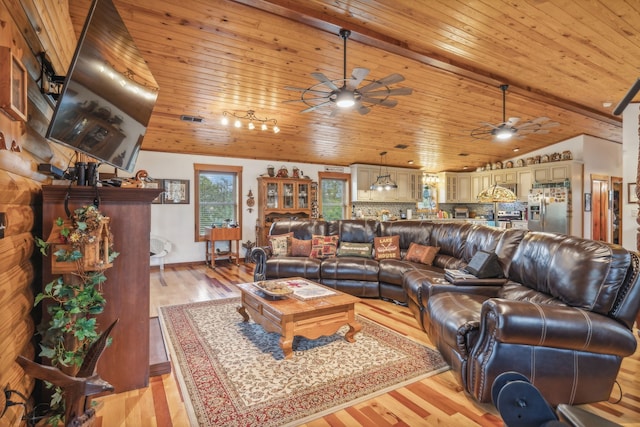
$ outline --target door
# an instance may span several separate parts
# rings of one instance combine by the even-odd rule
[[[605,176],[592,174],[591,177],[592,204],[592,239],[606,242],[610,241],[607,235],[608,228],[609,184],[609,177]]]
[[[611,189],[609,193],[609,201],[611,208],[611,242],[615,244],[622,244],[622,208],[621,200],[622,200],[622,177],[611,177]]]

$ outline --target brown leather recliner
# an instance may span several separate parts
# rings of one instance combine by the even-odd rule
[[[623,358],[634,353],[637,343],[631,329],[640,306],[639,255],[606,243],[551,233],[529,232],[520,243],[509,267],[508,282],[491,296],[452,291],[435,294],[429,298],[425,316],[426,330],[442,354],[459,376],[464,389],[480,402],[491,402],[491,385],[501,372],[514,371],[524,374],[553,406],[560,403],[579,404],[608,399]]]

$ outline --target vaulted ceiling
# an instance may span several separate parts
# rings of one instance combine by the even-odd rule
[[[381,151],[387,151],[386,164],[435,171],[468,169],[520,155],[581,134],[622,142],[621,121],[611,112],[640,75],[640,4],[635,0],[482,0],[306,1],[284,0],[113,0],[161,89],[142,147],[146,150],[261,159],[277,162],[302,162],[346,166],[352,163],[379,163]],[[412,88],[412,95],[392,97],[399,102],[396,107],[373,106],[368,114],[339,110],[333,103],[303,114],[306,104],[285,102],[300,98],[300,92],[285,89],[289,86],[306,88],[320,83],[310,73],[322,73],[330,79],[343,78],[343,40],[337,35],[342,27],[353,32],[347,42],[347,73],[357,66],[370,69],[367,79],[376,80],[397,72],[406,79],[390,86]],[[522,122],[544,116],[560,124],[545,134],[532,134],[505,142],[471,137],[471,131],[485,123],[502,123],[503,105],[500,85],[507,84],[505,117],[519,117]],[[252,109],[259,118],[274,118],[281,130],[278,134],[223,126],[220,121],[224,111],[243,114]],[[69,0],[69,9],[76,33],[80,34],[91,0]],[[199,123],[181,121],[181,114],[203,118]]]

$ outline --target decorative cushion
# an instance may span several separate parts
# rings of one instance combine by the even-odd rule
[[[321,235],[312,235],[311,245],[312,245],[310,257],[315,258],[325,258],[332,257],[336,255],[339,238],[338,235],[325,236]]]
[[[432,265],[433,261],[440,249],[439,247],[427,246],[417,244],[412,242],[409,247],[408,251],[405,258],[408,261],[420,263],[428,265]]]
[[[311,253],[312,247],[312,240],[305,240],[297,239],[292,237],[291,242],[291,256],[298,257],[302,256],[303,257],[309,257]]]
[[[358,257],[371,258],[373,244],[368,243],[342,242],[341,241],[337,251],[337,257],[345,257],[349,256],[354,257]]]
[[[374,239],[375,255],[375,259],[379,260],[382,259],[400,259],[400,239],[399,235],[392,235],[394,236],[376,237]]]
[[[278,257],[291,256],[291,240],[293,237],[293,232],[285,233],[285,234],[269,236],[269,245],[271,248],[273,257]]]

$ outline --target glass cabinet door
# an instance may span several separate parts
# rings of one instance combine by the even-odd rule
[[[309,206],[308,199],[309,201],[309,188],[308,184],[298,184],[298,194],[297,192],[298,200],[298,208],[308,208]]]
[[[291,209],[294,208],[294,185],[291,183],[284,183],[282,187],[283,189],[283,208],[287,209]]]
[[[267,191],[266,200],[268,209],[279,209],[279,188],[278,183],[267,183]]]

